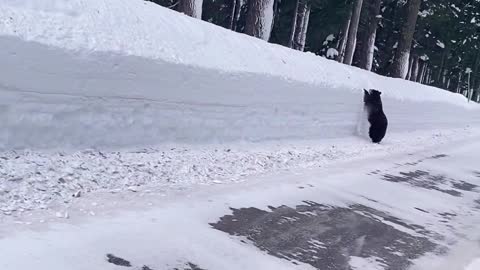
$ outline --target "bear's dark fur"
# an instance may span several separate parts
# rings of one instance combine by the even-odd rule
[[[388,123],[387,117],[383,111],[383,108],[381,98],[381,92],[377,90],[369,90],[371,91],[364,90],[364,101],[365,109],[367,110],[368,120],[370,124],[369,133],[372,142],[376,143],[380,143],[386,134]]]

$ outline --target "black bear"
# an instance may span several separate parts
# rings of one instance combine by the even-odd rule
[[[368,121],[370,124],[369,135],[373,143],[380,143],[385,136],[388,124],[388,121],[383,109],[381,98],[381,91],[371,89],[370,91],[364,90],[364,104],[368,117]]]

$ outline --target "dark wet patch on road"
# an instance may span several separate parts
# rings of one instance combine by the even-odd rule
[[[454,213],[444,212],[443,213],[439,213],[437,214],[443,218],[439,221],[443,223],[448,223],[454,218],[458,215]]]
[[[448,157],[448,155],[442,154],[437,154],[439,155],[435,155],[421,159],[417,160],[418,161],[408,162],[401,165],[399,166],[414,166],[424,162],[427,160],[432,160],[444,158]]]
[[[437,154],[439,155],[435,155],[428,158],[426,159],[438,159],[448,157],[448,155],[444,154]]]
[[[416,207],[413,208],[415,209],[422,212],[427,213],[428,213],[430,212],[423,209]]]
[[[200,268],[198,265],[188,262],[185,267],[187,268],[175,268],[172,270],[205,270],[207,269]]]
[[[130,267],[132,266],[130,262],[122,258],[116,256],[112,254],[107,254],[106,257],[108,262],[118,266]]]
[[[480,210],[480,198],[474,201],[475,205],[475,208]]]
[[[108,254],[106,255],[107,259],[107,262],[111,263],[118,266],[128,267],[132,267],[132,266],[131,262],[123,258],[116,256],[112,254]],[[174,270],[207,270],[202,268],[201,268],[197,265],[190,262],[186,262],[181,268],[176,267],[170,269]],[[143,265],[143,266],[139,268],[135,268],[135,269],[146,270],[155,270],[147,265]]]
[[[478,186],[474,184],[469,183],[464,181],[459,181],[457,182],[452,182],[452,186],[457,189],[459,189],[465,191],[474,191]]]
[[[461,191],[474,191],[478,186],[464,181],[456,180],[446,177],[445,175],[433,174],[427,171],[421,170],[414,170],[416,171],[404,172],[400,172],[396,175],[390,174],[383,174],[382,179],[390,182],[401,183],[407,183],[413,186],[422,188],[430,190],[434,190],[451,195],[457,197],[463,196]]]
[[[410,224],[386,213],[361,205],[353,205],[349,207],[339,207],[324,205],[313,202],[306,202],[293,208],[286,206],[270,207],[270,211],[263,210],[252,207],[248,208],[232,209],[232,214],[221,217],[219,221],[210,225],[214,228],[235,236],[242,236],[259,248],[274,256],[288,260],[293,263],[306,263],[318,269],[336,270],[345,269],[350,269],[350,256],[369,258],[379,258],[386,269],[405,269],[411,265],[411,260],[415,259],[428,252],[436,251],[437,247],[427,236],[434,235],[421,226]]]

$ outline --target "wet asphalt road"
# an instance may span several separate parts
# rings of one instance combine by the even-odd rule
[[[294,207],[283,205],[268,206],[268,210],[251,207],[231,208],[231,214],[219,217],[217,221],[209,224],[212,228],[236,237],[239,241],[253,245],[271,255],[295,265],[306,264],[318,269],[335,270],[354,270],[349,261],[353,256],[363,258],[374,258],[376,264],[387,270],[404,270],[409,268],[414,260],[428,253],[442,255],[449,251],[448,246],[441,244],[444,236],[420,225],[403,220],[390,214],[362,204],[352,204],[347,207],[324,204],[308,200]],[[394,165],[388,171],[372,170],[366,176],[385,181],[458,198],[466,194],[476,194],[477,214],[480,214],[480,172],[474,168],[462,168],[463,171],[468,171],[471,177],[467,179],[458,179],[444,172],[436,172],[436,168],[444,166],[456,167],[456,158],[443,153],[433,155]],[[448,212],[430,213],[437,216],[442,223],[447,223],[457,217],[457,213]],[[179,270],[208,270],[191,262],[185,262],[183,267],[172,269]],[[107,262],[128,267],[122,259],[114,260],[110,258]],[[414,210],[430,215],[428,210],[416,206]],[[141,270],[158,270],[145,265]],[[372,199],[368,199],[375,203],[382,203]],[[299,185],[299,189],[308,188]]]

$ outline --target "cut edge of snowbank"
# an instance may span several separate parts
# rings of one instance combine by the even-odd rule
[[[77,194],[100,192],[148,192],[152,190],[172,190],[201,185],[224,184],[242,182],[256,176],[285,171],[292,171],[323,167],[338,163],[369,158],[377,158],[387,155],[409,153],[459,141],[468,141],[479,138],[480,128],[463,128],[430,132],[409,132],[405,134],[397,134],[388,139],[383,145],[375,145],[358,138],[325,140],[320,142],[316,141],[300,141],[282,142],[197,145],[164,145],[160,147],[117,151],[107,151],[89,150],[69,152],[47,151],[6,151],[0,152],[2,163],[0,167],[0,178],[8,180],[0,183],[0,188],[3,198],[0,202],[0,220],[2,215],[21,216],[24,211],[47,209],[54,207],[67,207],[76,200]]]

